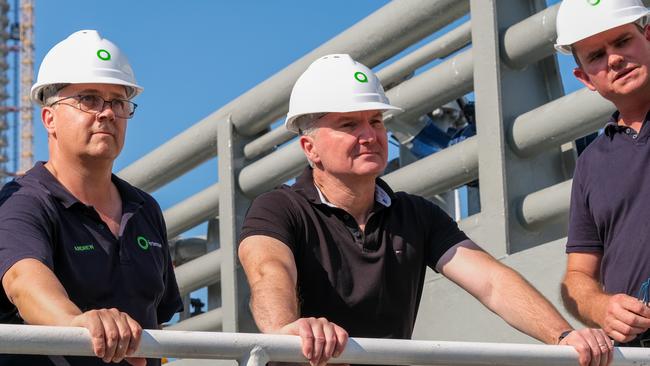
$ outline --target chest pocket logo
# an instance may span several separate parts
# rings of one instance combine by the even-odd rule
[[[139,247],[143,250],[147,250],[151,247],[163,248],[161,244],[147,239],[143,236],[138,236],[136,240],[137,243]]]
[[[73,247],[74,251],[77,252],[84,252],[93,251],[95,250],[95,246],[92,244],[79,244],[74,246]]]

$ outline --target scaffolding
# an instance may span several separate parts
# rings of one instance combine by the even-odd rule
[[[30,97],[30,90],[33,83],[34,55],[34,38],[33,34],[34,28],[34,0],[20,0],[20,84],[19,88],[20,98],[20,162],[17,174],[23,173],[32,167],[33,163],[33,109]]]

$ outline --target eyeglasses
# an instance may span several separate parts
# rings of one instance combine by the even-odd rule
[[[125,99],[118,99],[106,100],[100,96],[92,94],[84,95],[83,94],[62,98],[50,104],[49,108],[57,104],[62,104],[71,106],[85,112],[93,114],[97,114],[102,112],[105,105],[109,104],[116,117],[121,118],[129,119],[133,117],[137,104]],[[63,101],[73,99],[77,101],[77,104],[62,103]]]

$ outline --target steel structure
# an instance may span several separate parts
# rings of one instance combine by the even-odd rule
[[[377,71],[392,103],[405,109],[384,114],[386,125],[399,142],[407,141],[421,129],[421,116],[450,101],[474,91],[478,134],[446,149],[402,167],[383,177],[393,189],[433,197],[478,179],[481,210],[458,223],[476,241],[498,258],[521,271],[558,306],[558,281],[565,262],[561,247],[565,236],[571,178],[576,157],[573,141],[598,129],[615,107],[598,95],[585,89],[564,96],[554,52],[556,5],[548,8],[543,0],[508,2],[492,0],[431,1],[395,0],[118,173],[120,176],[148,191],[154,191],[214,155],[219,155],[219,182],[165,211],[170,236],[175,236],[203,221],[212,220],[209,237],[215,252],[178,267],[177,276],[184,293],[209,284],[212,303],[208,312],[173,325],[174,329],[255,331],[248,308],[248,290],[236,257],[237,233],[250,198],[294,177],[307,163],[298,145],[282,128],[268,131],[269,124],[286,112],[289,91],[294,81],[313,59],[330,52],[348,52],[372,68],[424,37],[469,13],[469,20]],[[415,333],[416,338],[475,340],[497,335],[499,340],[531,342],[495,319],[473,299],[432,273],[428,274]],[[418,69],[433,62],[425,72]],[[436,324],[434,328],[422,324]]]
[[[175,237],[202,222],[209,221],[206,239],[208,254],[179,266],[175,271],[183,294],[208,286],[208,312],[176,323],[169,329],[192,330],[255,331],[248,307],[249,292],[236,256],[237,234],[247,207],[254,196],[294,177],[307,163],[298,145],[282,128],[269,131],[269,126],[286,113],[289,93],[295,80],[310,62],[327,53],[348,53],[370,67],[375,67],[433,33],[449,25],[448,32],[378,70],[391,102],[404,110],[384,114],[386,124],[398,142],[407,142],[422,129],[422,116],[473,91],[476,105],[477,135],[383,176],[393,189],[433,197],[478,180],[480,207],[458,223],[468,235],[497,257],[518,270],[559,307],[558,282],[564,266],[563,243],[565,239],[570,186],[576,155],[574,140],[599,129],[615,107],[596,94],[584,89],[564,96],[553,48],[557,5],[547,8],[544,0],[395,0],[138,160],[117,174],[144,190],[152,192],[214,156],[218,156],[219,182],[164,211],[169,237]],[[423,339],[511,342],[532,341],[512,330],[459,289],[430,271],[427,276],[414,336]],[[532,354],[494,359],[499,364],[561,364],[575,361],[566,349],[534,348],[536,354],[559,352],[558,357],[541,361]],[[484,353],[473,346],[453,350],[454,358],[443,359],[449,363],[472,364],[472,357],[483,362]],[[396,341],[383,343],[380,351],[399,354],[400,358],[381,359],[380,363],[401,363],[433,364],[430,359],[414,358],[390,346]],[[144,342],[147,354],[189,355],[185,353],[169,353],[171,348],[149,348],[151,338],[161,345],[169,332],[151,332]],[[258,346],[257,361],[289,359],[268,357],[266,338],[253,336],[248,352]],[[616,352],[616,361],[626,365],[629,349]],[[375,361],[350,357],[338,361],[360,363]],[[415,347],[419,342],[399,341],[400,348]],[[291,358],[297,362],[297,340]],[[509,346],[506,352],[513,356],[517,347]],[[647,351],[637,361],[648,362]],[[181,336],[200,341],[189,332]],[[243,334],[227,336],[240,341]],[[201,352],[202,358],[216,355]]]

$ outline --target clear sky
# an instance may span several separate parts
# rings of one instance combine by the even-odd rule
[[[146,89],[135,101],[139,104],[136,116],[129,123],[125,148],[115,165],[116,172],[184,130],[313,49],[346,29],[385,4],[386,0],[272,1],[221,1],[195,0],[181,1],[125,0],[99,1],[57,0],[36,0],[35,23],[35,63],[37,68],[48,49],[72,33],[82,29],[95,29],[118,45],[128,56],[135,71],[138,83]],[[164,209],[214,183],[217,178],[216,158],[189,174],[153,193]],[[35,159],[47,160],[46,134],[40,123],[39,111],[35,109]],[[566,57],[561,57],[566,92],[579,88],[570,75]]]

